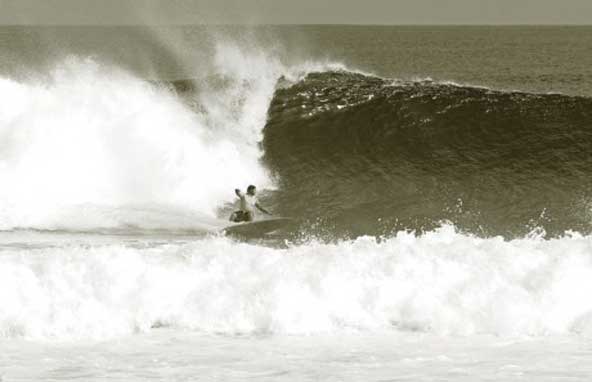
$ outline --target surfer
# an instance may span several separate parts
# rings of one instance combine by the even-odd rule
[[[255,215],[255,208],[266,214],[271,215],[271,213],[262,207],[258,202],[256,195],[256,187],[253,185],[249,185],[245,194],[239,189],[235,189],[235,194],[240,198],[239,210],[232,213],[229,220],[233,222],[250,222],[254,221]]]

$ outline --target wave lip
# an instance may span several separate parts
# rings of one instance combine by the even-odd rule
[[[565,334],[592,335],[592,306],[587,295],[592,286],[591,237],[576,235],[550,240],[527,238],[509,241],[498,238],[483,239],[456,233],[452,227],[443,228],[420,236],[402,232],[392,238],[379,241],[369,237],[333,244],[314,243],[286,249],[275,249],[237,243],[221,238],[209,238],[190,243],[172,243],[154,246],[110,244],[92,246],[72,245],[29,249],[24,257],[22,250],[4,249],[0,257],[0,299],[3,303],[0,313],[0,332],[3,337],[54,338],[111,338],[165,326],[225,334],[308,334],[353,332],[416,331],[447,335],[493,334],[503,336]]]

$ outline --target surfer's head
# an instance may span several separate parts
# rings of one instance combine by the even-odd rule
[[[247,189],[247,193],[251,195],[254,195],[256,192],[256,187],[253,185],[249,185]]]

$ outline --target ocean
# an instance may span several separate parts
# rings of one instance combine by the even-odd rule
[[[114,380],[219,381],[589,381],[592,376],[592,57],[592,27],[324,26],[29,27],[0,26],[0,381]],[[235,189],[257,184],[260,202],[275,215],[293,218],[289,225],[270,234],[249,238],[227,237],[221,232],[236,204]]]

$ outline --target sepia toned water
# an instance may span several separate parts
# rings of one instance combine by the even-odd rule
[[[0,38],[0,381],[66,380],[338,380],[589,381],[592,325],[592,217],[590,206],[592,163],[592,77],[589,27],[388,27],[330,26],[186,27],[1,27]],[[285,229],[247,241],[222,235],[235,202],[234,189],[257,184],[261,203],[276,215],[294,218]]]

